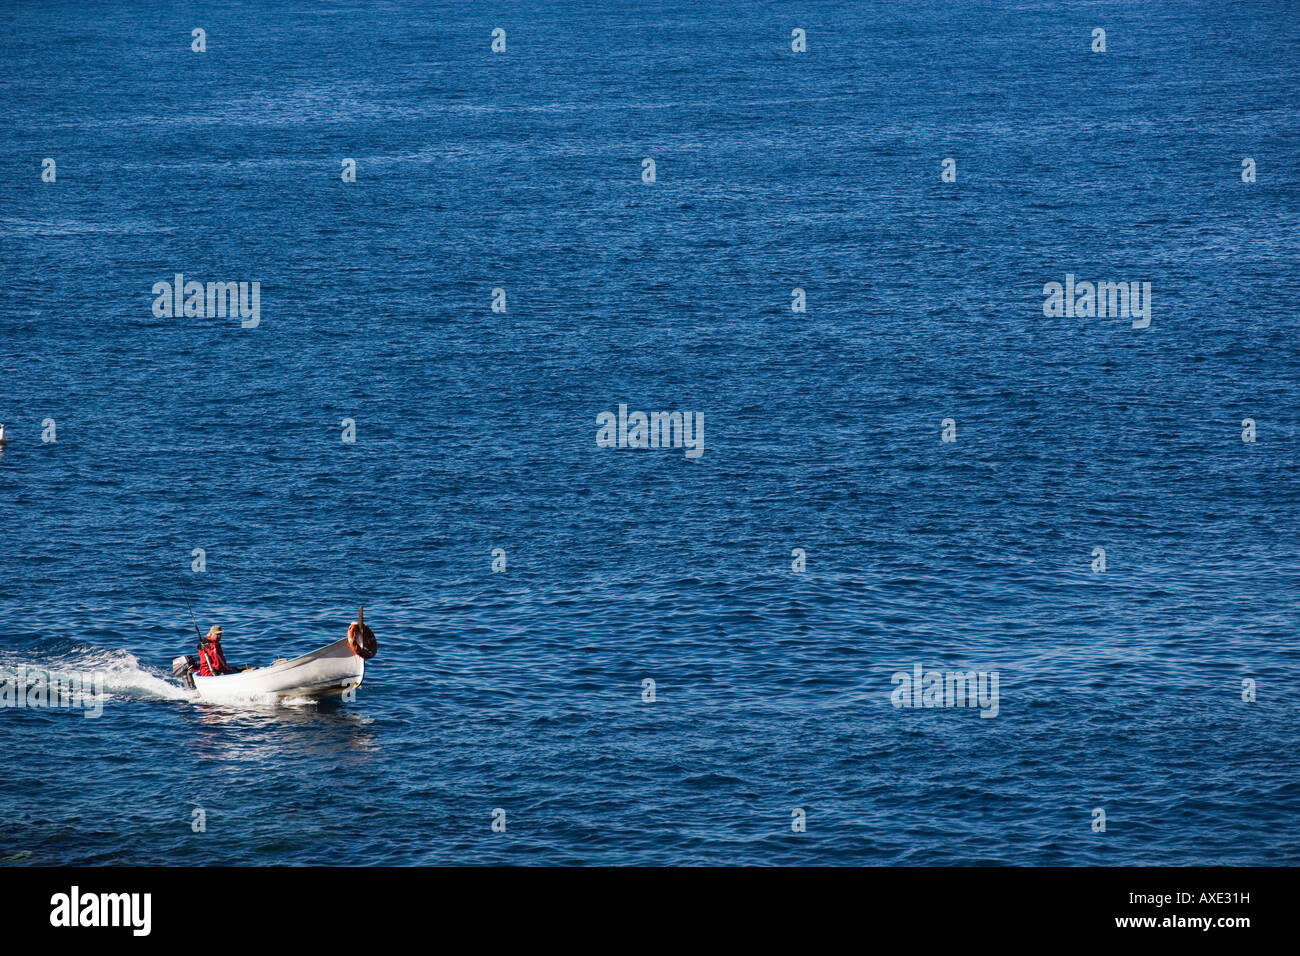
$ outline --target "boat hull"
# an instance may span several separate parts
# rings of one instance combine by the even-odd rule
[[[195,690],[200,699],[223,702],[317,700],[340,696],[359,687],[364,676],[365,662],[353,651],[346,638],[304,656],[268,666],[227,675],[208,677],[194,675]]]

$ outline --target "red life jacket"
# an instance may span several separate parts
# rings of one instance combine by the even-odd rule
[[[199,674],[204,677],[233,673],[234,669],[229,666],[218,643],[206,642],[199,646],[200,665]]]

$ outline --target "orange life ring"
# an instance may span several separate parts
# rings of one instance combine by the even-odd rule
[[[365,660],[372,658],[377,653],[377,643],[373,631],[366,625],[360,625],[354,621],[348,627],[347,637],[350,647],[355,654]]]

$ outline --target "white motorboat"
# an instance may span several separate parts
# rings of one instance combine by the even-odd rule
[[[255,667],[216,676],[201,676],[195,659],[186,655],[173,660],[173,674],[195,690],[200,700],[229,703],[268,703],[319,700],[338,697],[355,690],[362,684],[366,660],[374,655],[376,648],[373,632],[364,625],[364,618],[359,611],[358,620],[349,626],[347,637],[305,655],[289,660],[280,660],[264,667]]]
[[[344,638],[332,644],[295,659],[225,675],[205,677],[196,674],[192,677],[197,694],[201,699],[216,701],[321,699],[339,696],[359,687],[364,676],[365,662]]]

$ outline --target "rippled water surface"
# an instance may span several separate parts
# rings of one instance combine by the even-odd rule
[[[101,718],[68,709],[0,709],[0,860],[53,863],[1172,864],[1300,863],[1297,403],[1298,21],[1288,3],[526,4],[138,4],[88,11],[64,1],[0,10],[0,422],[0,674],[97,672],[106,682]],[[203,626],[219,621],[235,663],[263,663],[337,640],[361,603],[381,642],[356,702],[337,709],[227,710],[198,706],[170,681],[169,661],[194,642],[185,589]],[[705,454],[597,448],[595,416],[618,407],[702,413]],[[1065,278],[1151,282],[1151,327],[1116,318],[1044,318],[1043,285]],[[260,321],[154,316],[152,286],[179,272],[199,281],[261,281]],[[894,708],[891,675],[914,667],[999,672],[999,710]],[[191,28],[207,30],[207,53],[190,52]],[[807,30],[808,53],[790,52],[792,28]],[[493,27],[507,30],[507,52],[489,51]],[[943,158],[957,159],[957,183],[940,181]],[[1094,27],[1107,29],[1106,53],[1089,51]]]

